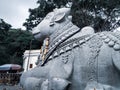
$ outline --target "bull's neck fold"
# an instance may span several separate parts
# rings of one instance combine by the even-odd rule
[[[50,40],[51,41],[49,47],[48,53],[46,55],[43,63],[42,66],[44,66],[44,64],[48,61],[48,59],[50,56],[56,49],[62,43],[67,40],[71,37],[80,31],[80,29],[76,26],[72,24],[71,22],[66,25],[65,27],[62,28],[62,29],[59,29],[63,31],[60,34],[57,34],[54,36],[54,33],[53,36],[54,36],[54,38],[53,37],[50,37],[50,39],[52,38],[52,40]],[[58,35],[57,37],[56,35]],[[56,36],[56,37],[55,36]]]
[[[60,25],[58,29],[52,34],[51,34],[49,38],[50,38],[50,43],[49,47],[50,47],[56,43],[57,42],[59,42],[57,41],[61,39],[61,37],[63,37],[67,34],[69,33],[67,32],[70,32],[74,29],[80,29],[76,26],[72,24],[74,23],[70,22],[65,22],[64,24]]]

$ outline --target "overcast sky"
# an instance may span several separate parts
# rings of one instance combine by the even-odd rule
[[[0,18],[4,19],[4,21],[12,25],[14,29],[15,28],[20,28],[24,29],[26,28],[22,26],[23,22],[25,22],[25,19],[28,18],[29,14],[28,10],[29,8],[33,8],[37,7],[37,3],[36,5],[37,0],[0,0]]]

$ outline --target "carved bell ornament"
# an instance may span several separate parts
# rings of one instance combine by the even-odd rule
[[[49,44],[49,38],[46,38],[46,44],[44,45],[48,46]]]
[[[43,62],[44,60],[49,48],[49,38],[46,38],[44,43],[43,44],[43,45],[40,50],[40,53],[42,57],[43,58],[41,58]]]

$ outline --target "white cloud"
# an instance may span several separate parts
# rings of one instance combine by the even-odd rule
[[[28,10],[29,8],[33,8],[37,7],[37,3],[36,5],[37,0],[0,0],[0,18],[4,19],[5,21],[13,26],[13,28],[23,28],[24,29],[23,25],[22,27],[23,22],[25,22],[25,19],[28,18],[29,14]]]

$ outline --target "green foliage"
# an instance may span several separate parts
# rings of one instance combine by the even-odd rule
[[[35,39],[34,38],[30,32],[29,31],[17,30],[10,30],[8,33],[8,37],[6,39],[7,44],[8,42],[7,47],[7,51],[5,52],[9,53],[10,57],[11,64],[12,63],[17,63],[22,64],[23,58],[22,57],[25,50],[29,50],[31,45],[31,49],[40,48],[39,45],[38,43],[40,43],[37,41],[34,42],[38,42],[37,44],[31,43],[31,40]]]
[[[55,9],[54,3],[53,3],[50,1],[43,0],[39,0],[37,3],[40,5],[36,8],[34,9],[29,9],[30,14],[28,19],[26,19],[26,22],[22,25],[26,27],[26,30],[32,30],[32,28],[33,28],[39,24],[46,15],[47,13],[53,10],[54,7]]]
[[[2,19],[0,19],[0,44],[3,40],[4,41],[5,38],[9,29],[11,28],[11,25],[7,23]]]
[[[53,10],[54,9],[58,7],[60,7],[65,6],[68,1],[72,1],[70,0],[39,0],[37,1],[38,7],[33,9],[29,9],[29,12],[30,14],[28,19],[26,19],[26,22],[22,25],[26,27],[26,30],[32,30],[32,28],[33,28],[39,24],[43,19],[46,15],[47,14]]]
[[[6,44],[5,39],[6,39],[9,28],[10,30],[11,25],[7,23],[2,19],[0,19],[0,64],[2,64],[9,61],[7,60],[9,59],[6,54],[6,49],[7,51]]]
[[[11,27],[11,25],[7,23],[2,19],[0,19],[0,30],[5,30],[7,32]]]
[[[71,13],[73,17],[73,20],[72,20],[74,24],[81,28],[85,26],[91,26],[95,28],[96,32],[101,31],[105,31],[103,30],[109,31],[107,30],[112,30],[117,27],[120,26],[120,0],[38,0],[38,2],[36,2],[40,5],[37,8],[29,10],[30,14],[29,18],[28,18],[24,24],[27,30],[30,30],[37,25],[38,25],[48,12],[52,11],[54,8],[59,7],[57,8],[65,6],[66,4],[67,3],[71,1],[73,2],[72,10]]]
[[[119,16],[120,18],[119,14],[120,16],[120,1],[118,0],[73,0],[72,12],[73,20],[74,23],[81,28],[88,25],[93,26],[95,28],[96,32],[101,31],[105,31],[112,30],[120,25],[120,21]]]
[[[21,64],[22,66],[23,61],[22,63],[23,59],[23,55],[24,51],[31,48],[32,49],[40,48],[40,43],[38,41],[34,40],[34,38],[32,34],[33,33],[31,33],[28,31],[24,31],[20,29],[12,29],[11,30],[10,25],[3,21],[3,22],[0,23],[0,65],[3,64],[8,63],[12,63]]]

